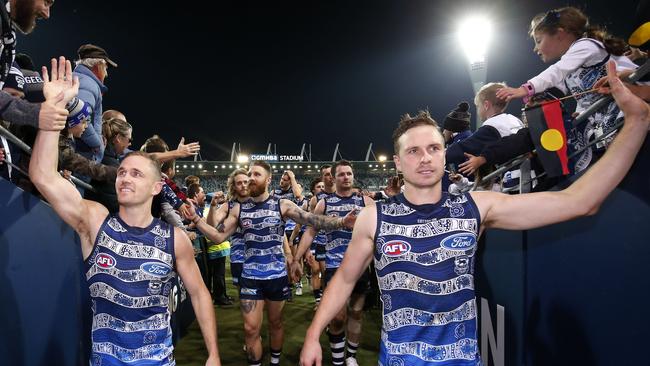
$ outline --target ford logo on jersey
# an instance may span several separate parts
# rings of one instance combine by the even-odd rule
[[[105,253],[101,253],[96,257],[95,261],[96,265],[100,267],[101,268],[106,269],[115,267],[116,263],[115,259],[110,255]]]
[[[443,247],[450,250],[466,250],[472,248],[476,243],[476,238],[473,234],[468,234],[458,233],[460,234],[455,234],[448,237],[442,240],[440,244]]]
[[[386,256],[393,257],[399,256],[409,252],[411,248],[410,244],[404,241],[395,240],[397,241],[391,241],[384,244],[382,248],[382,251]]]
[[[140,267],[140,269],[149,274],[159,277],[163,277],[167,275],[171,271],[170,267],[162,263],[156,262],[149,262],[143,263]]]

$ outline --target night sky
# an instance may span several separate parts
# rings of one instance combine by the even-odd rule
[[[39,22],[33,34],[19,38],[18,51],[30,54],[38,66],[59,55],[76,58],[76,49],[85,42],[103,46],[120,67],[109,71],[103,108],[122,110],[133,125],[134,147],[156,132],[175,147],[181,136],[201,142],[203,160],[229,160],[232,142],[241,142],[242,152],[264,153],[269,142],[277,143],[279,154],[298,154],[303,142],[312,143],[313,160],[330,160],[336,143],[340,141],[343,158],[363,160],[369,141],[374,143],[376,153],[392,154],[390,135],[401,114],[428,108],[439,123],[461,100],[473,101],[473,93],[464,55],[454,33],[461,18],[475,13],[488,14],[494,23],[493,41],[488,53],[488,81],[505,81],[512,85],[519,85],[546,67],[532,51],[533,44],[527,35],[529,21],[537,13],[568,4],[580,7],[591,17],[593,23],[604,24],[614,33],[626,37],[630,32],[636,1],[433,1],[411,0],[392,1],[212,2],[178,2],[174,5],[164,2],[138,1],[56,0],[49,20]],[[517,116],[521,103],[511,103],[509,111]]]

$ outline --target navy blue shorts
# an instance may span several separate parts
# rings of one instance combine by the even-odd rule
[[[317,261],[325,261],[326,259],[326,247],[325,245],[317,244],[316,246],[315,257]]]
[[[356,294],[366,294],[370,291],[371,287],[369,273],[367,268],[362,274],[360,278],[358,279],[352,292]],[[324,285],[323,287],[324,289],[331,280],[336,272],[337,268],[326,268],[323,279],[324,279]]]
[[[232,263],[232,261],[230,265],[231,269],[232,281],[233,285],[238,286],[239,286],[241,276],[243,268],[243,263]]]
[[[240,280],[240,299],[251,300],[259,300],[282,301],[289,299],[291,295],[291,289],[288,281],[288,277],[284,276],[279,278],[268,280],[258,280],[241,277]]]

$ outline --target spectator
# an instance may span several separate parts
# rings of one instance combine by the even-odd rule
[[[566,94],[576,94],[577,104],[575,112],[581,113],[601,97],[596,93],[583,93],[593,88],[597,80],[606,75],[606,63],[611,57],[617,64],[617,71],[636,69],[636,65],[623,55],[628,49],[627,44],[621,39],[613,37],[600,28],[590,24],[587,16],[575,7],[563,7],[535,16],[531,22],[529,34],[535,41],[534,51],[539,54],[544,62],[557,61],[541,73],[533,77],[518,88],[504,87],[496,93],[498,97],[507,101],[518,98],[525,98],[524,103],[531,96],[554,86]],[[568,153],[583,150],[573,163],[575,173],[587,168],[594,158],[594,153],[601,154],[606,145],[614,136],[615,132],[614,127],[623,116],[614,100],[589,117],[587,122],[566,132]],[[592,147],[586,147],[590,142],[602,136],[605,140]]]
[[[107,143],[103,159],[101,163],[108,166],[119,167],[120,162],[118,158],[127,147],[131,145],[132,139],[132,129],[131,125],[124,121],[119,119],[111,119],[104,122],[102,129],[102,134]],[[101,203],[108,208],[109,212],[113,213],[117,211],[118,207],[117,197],[114,183],[103,182],[92,180],[91,183],[97,192],[87,191],[85,198],[97,201]]]
[[[509,114],[503,113],[507,106],[507,102],[496,97],[497,91],[506,87],[505,83],[490,83],[483,86],[479,91],[475,97],[475,103],[479,119],[483,122],[480,128],[469,137],[463,140],[449,146],[446,152],[446,160],[447,164],[452,163],[458,166],[466,160],[466,154],[478,155],[488,143],[498,140],[503,137],[511,135],[523,127],[523,123],[516,117]]]
[[[108,75],[108,66],[117,67],[116,63],[110,59],[108,55],[104,49],[98,46],[90,44],[85,44],[80,47],[77,52],[79,58],[76,62],[74,73],[79,79],[80,83],[79,98],[92,109],[92,116],[89,127],[77,142],[78,151],[84,156],[97,162],[102,161],[105,147],[102,138],[102,104],[103,96],[109,89],[104,85],[105,79]]]
[[[450,112],[445,118],[443,122],[443,136],[447,145],[450,145],[463,140],[470,136],[472,133],[470,129],[470,123],[471,115],[469,112],[469,103],[464,101],[459,103],[456,109]]]

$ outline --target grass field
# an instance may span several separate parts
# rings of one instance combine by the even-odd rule
[[[300,352],[306,330],[310,323],[314,313],[313,308],[313,296],[305,278],[303,278],[304,296],[294,296],[294,301],[285,303],[284,312],[285,339],[281,361],[282,365],[298,365]],[[243,324],[237,301],[233,307],[215,307],[218,325],[218,340],[221,360],[223,366],[241,366],[246,365],[246,356],[242,348],[244,343]],[[363,334],[357,357],[358,363],[363,366],[377,365],[377,360],[379,340],[379,331],[381,323],[380,312],[376,307],[364,313]],[[204,365],[207,355],[199,327],[196,321],[190,326],[188,333],[178,344],[175,350],[176,359],[178,366],[195,365]],[[323,349],[324,365],[331,364],[327,337],[324,333],[321,337],[321,345]],[[263,343],[265,352],[263,364],[267,365],[269,361],[268,348],[268,335],[265,321],[262,331]],[[228,294],[234,298],[238,297],[235,289],[231,284],[231,279],[227,278],[229,286]]]

